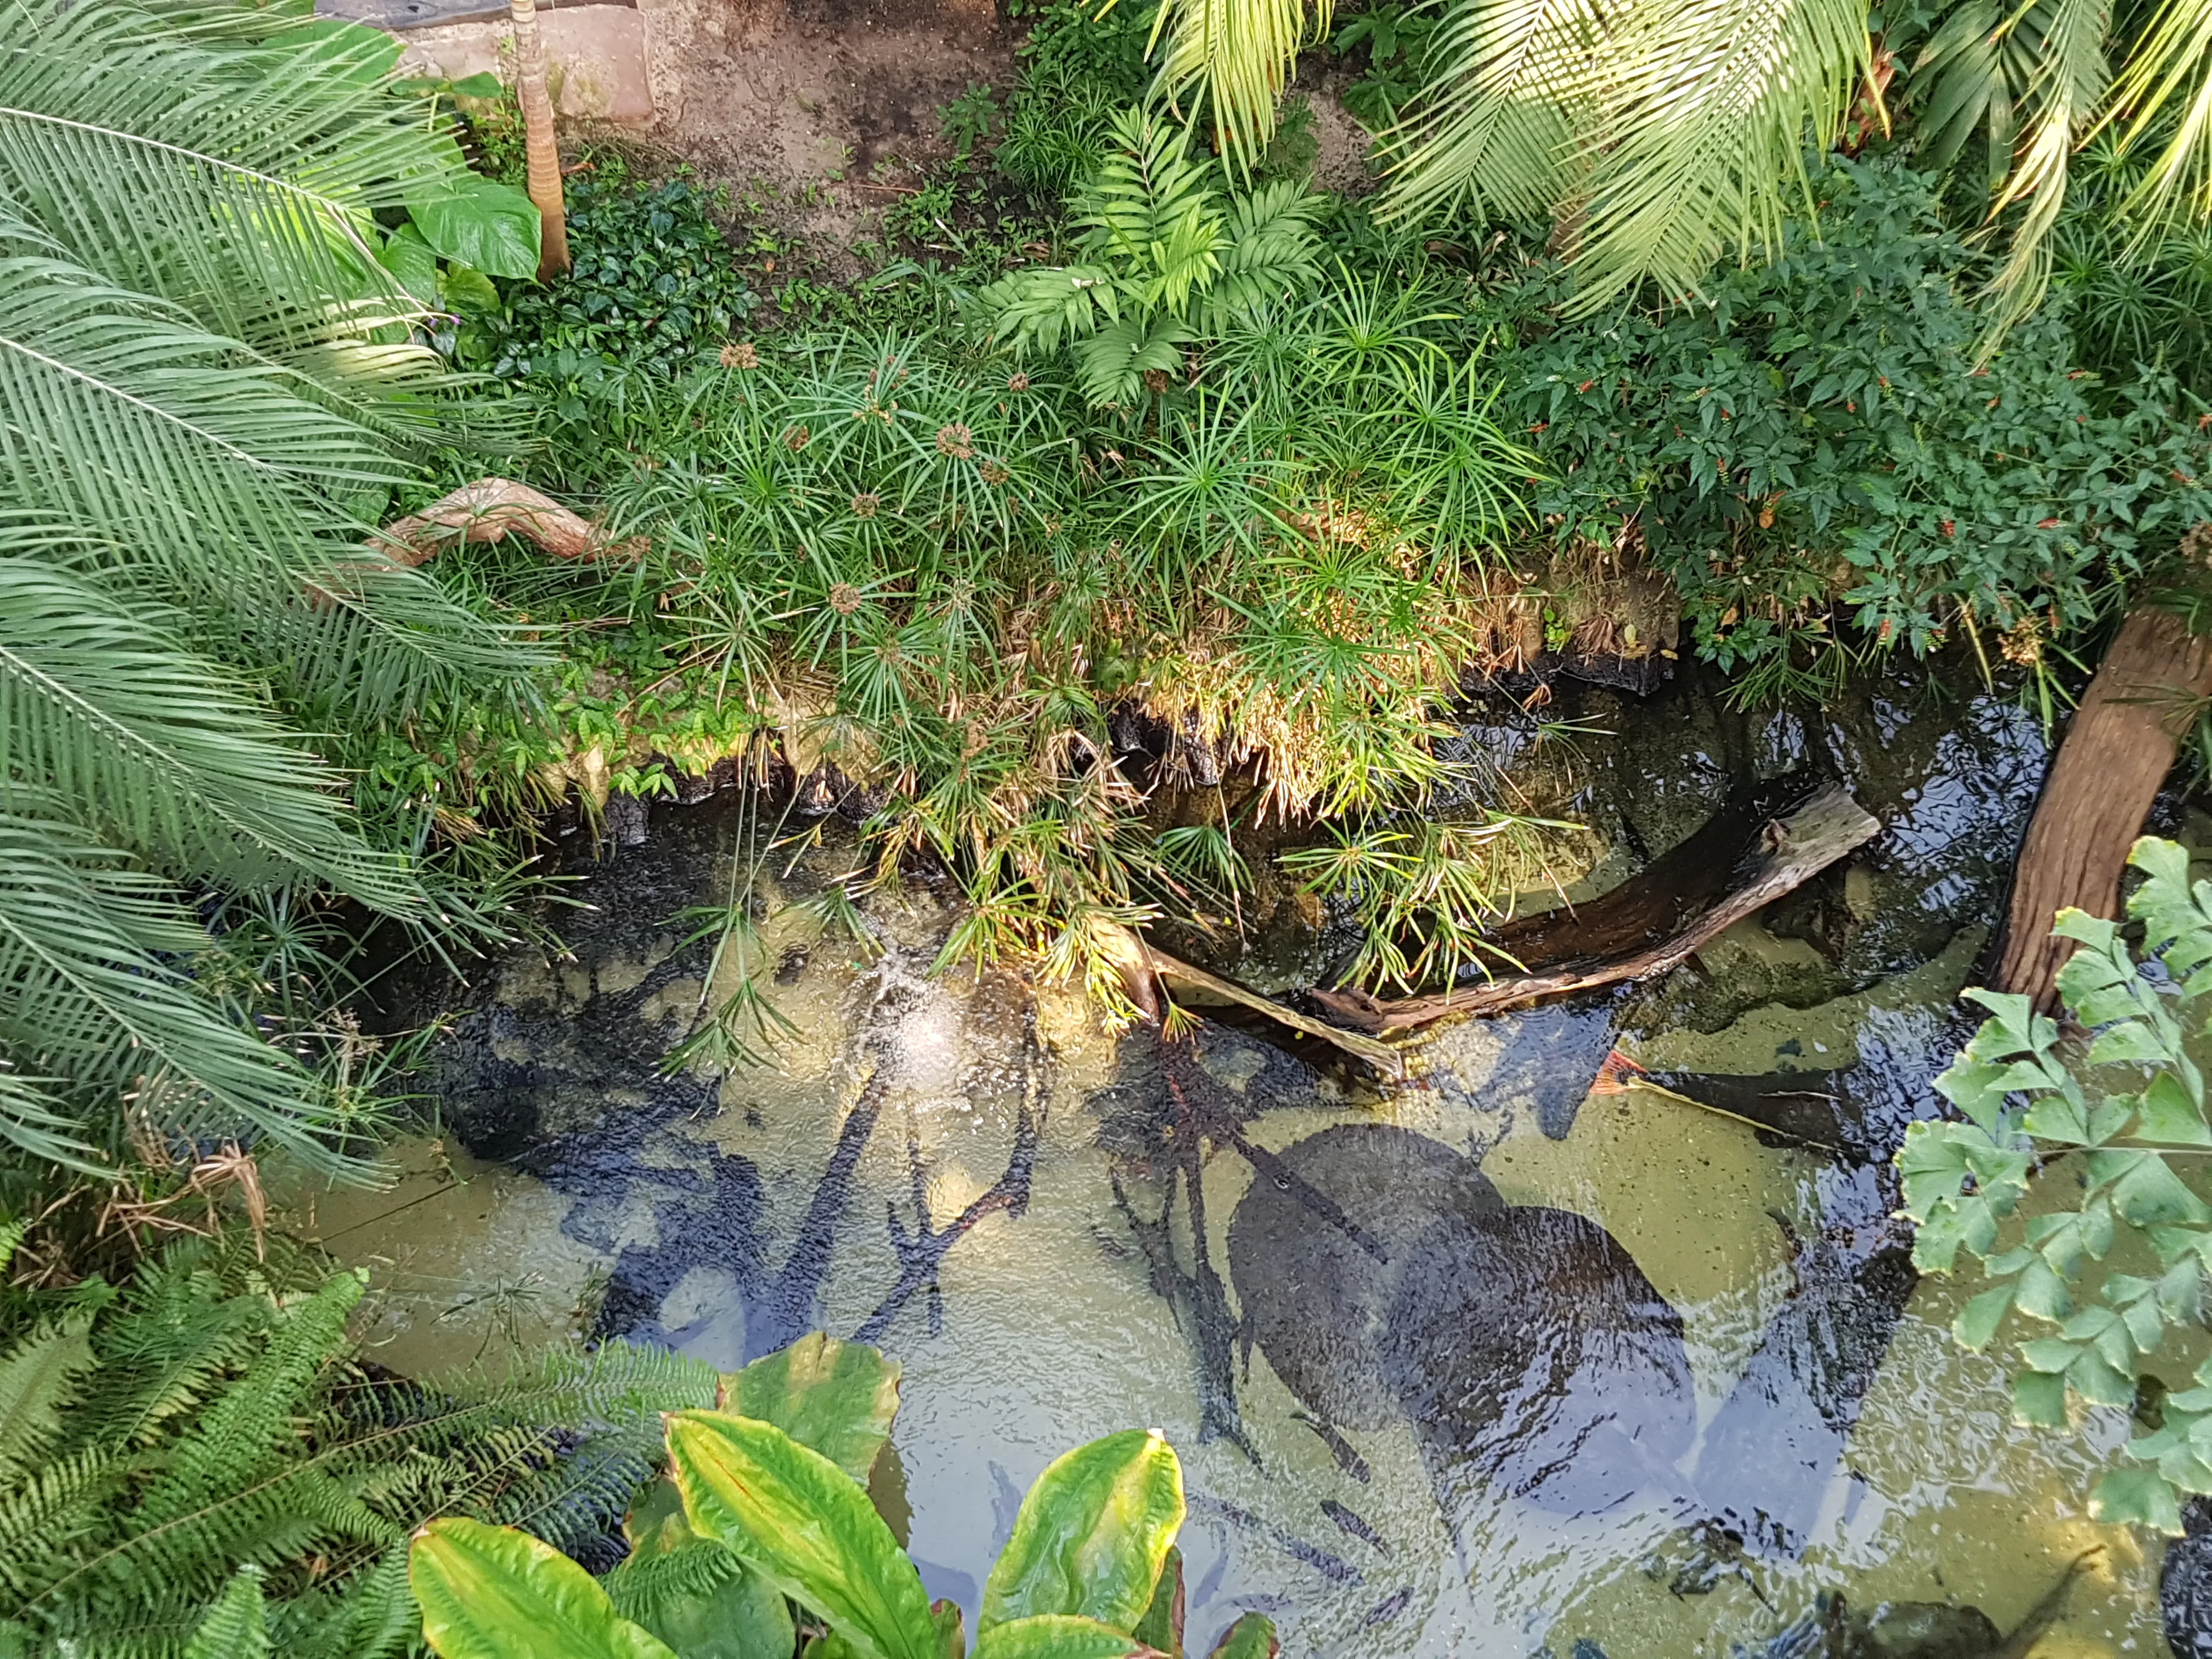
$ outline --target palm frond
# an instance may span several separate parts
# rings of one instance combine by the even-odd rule
[[[2153,165],[2121,210],[2148,227],[2169,226],[2185,216],[2212,217],[2212,0],[2165,0],[2132,52],[2114,85],[2106,122],[2117,126],[2129,143],[2139,142],[2170,118],[2174,124]]]
[[[177,303],[207,330],[280,356],[318,347],[337,332],[363,339],[380,324],[419,317],[420,307],[375,259],[372,212],[445,187],[461,167],[452,137],[387,88],[399,43],[369,28],[337,24],[281,45],[208,41],[131,3],[76,6],[45,0],[18,0],[0,10],[0,177],[18,209],[76,264],[100,271],[118,286]],[[262,27],[306,22],[305,8],[276,7]],[[208,224],[234,224],[244,234],[208,236]],[[428,353],[416,351],[418,368],[435,367]]]
[[[1593,59],[1605,40],[1606,23],[1595,0],[1460,0],[1446,12],[1429,46],[1431,76],[1415,111],[1389,141],[1395,169],[1386,204],[1391,217],[1463,210],[1477,220],[1546,217],[1567,194],[1579,139],[1590,118]]]
[[[1327,36],[1331,10],[1329,0],[1317,0],[1310,12],[1305,0],[1164,0],[1158,15],[1148,53],[1165,41],[1158,82],[1172,103],[1189,100],[1194,118],[1202,107],[1215,132],[1218,149],[1231,166],[1249,173],[1274,133],[1279,105],[1297,54],[1307,43]]]
[[[1580,159],[1589,168],[1580,230],[1569,258],[1581,276],[1571,309],[1587,314],[1649,277],[1674,295],[1693,294],[1715,262],[1732,249],[1741,258],[1778,243],[1791,180],[1809,209],[1803,156],[1829,143],[1860,88],[1871,84],[1871,46],[1861,0],[1669,0],[1620,18],[1604,70],[1601,122],[1583,142]]]

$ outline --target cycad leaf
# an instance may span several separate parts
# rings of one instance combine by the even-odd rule
[[[337,778],[301,751],[220,666],[191,655],[160,612],[120,604],[84,580],[29,558],[0,556],[0,775],[35,778],[69,799],[82,802],[103,830],[181,875],[213,878],[246,885],[317,879],[386,911],[420,911],[423,898],[398,860],[366,847],[343,813]]]

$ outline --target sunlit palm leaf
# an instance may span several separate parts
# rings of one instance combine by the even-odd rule
[[[2152,168],[2124,209],[2149,224],[2169,224],[2184,216],[2212,216],[2212,0],[2166,0],[2130,57],[2114,87],[2108,120],[2118,124],[2126,137],[2136,140],[2168,118],[2176,124]]]
[[[1153,47],[1164,40],[1158,82],[1173,102],[1190,101],[1194,114],[1200,101],[1215,132],[1218,148],[1232,166],[1249,171],[1273,135],[1279,103],[1297,52],[1307,43],[1327,35],[1331,9],[1328,0],[1320,0],[1310,12],[1305,0],[1164,0],[1154,27]]]
[[[1589,312],[1650,277],[1675,295],[1693,293],[1717,259],[1732,250],[1743,257],[1777,242],[1794,181],[1802,191],[1805,148],[1826,146],[1871,73],[1871,50],[1863,0],[1668,0],[1623,15],[1603,66],[1602,117],[1583,146],[1589,173],[1582,226],[1571,257],[1582,276],[1574,308]]]
[[[1389,141],[1396,167],[1388,202],[1393,216],[1465,209],[1478,222],[1495,217],[1547,218],[1566,192],[1578,141],[1592,114],[1592,66],[1604,40],[1605,23],[1595,0],[1462,0],[1447,12],[1430,46],[1431,79],[1418,110]]]
[[[2017,316],[2038,302],[2048,283],[2051,264],[2049,236],[2065,199],[2070,157],[2092,122],[2111,78],[2104,46],[2111,15],[2104,0],[2043,0],[2021,10],[2014,28],[2034,28],[2033,65],[2021,102],[2027,118],[2012,169],[1996,194],[1992,215],[2019,204],[2024,209],[2013,229],[2008,256],[1991,284],[2008,315]]]

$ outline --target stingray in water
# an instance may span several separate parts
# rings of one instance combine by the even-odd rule
[[[1228,1230],[1230,1273],[1244,1310],[1243,1334],[1317,1419],[1358,1430],[1402,1415],[1412,1423],[1448,1510],[1477,1481],[1570,1514],[1603,1511],[1644,1489],[1680,1487],[1674,1468],[1693,1438],[1694,1401],[1680,1320],[1617,1242],[1588,1218],[1540,1206],[1506,1206],[1474,1162],[1441,1143],[1392,1125],[1351,1124],[1322,1130],[1279,1155],[1290,1180],[1260,1178],[1240,1204]],[[1316,1212],[1308,1189],[1359,1223],[1356,1237]]]

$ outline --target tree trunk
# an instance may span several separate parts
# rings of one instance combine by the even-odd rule
[[[565,229],[565,203],[552,105],[548,90],[543,50],[537,20],[535,0],[509,0],[515,49],[518,92],[525,127],[528,195],[540,211],[543,225],[538,278],[542,283],[568,270],[570,264]]]
[[[2001,989],[2028,994],[2045,1012],[2057,1009],[2056,975],[2074,945],[2049,933],[2056,913],[2071,906],[2103,918],[2118,915],[2120,877],[2147,814],[2175,761],[2179,737],[2191,717],[2192,699],[2212,694],[2212,641],[2192,636],[2175,614],[2147,609],[2129,614],[2095,673],[2049,772],[2018,861],[1996,984]]]

